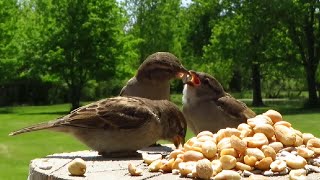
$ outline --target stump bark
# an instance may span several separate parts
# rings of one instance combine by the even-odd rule
[[[161,180],[165,180],[190,179],[169,173],[153,172],[149,172],[145,163],[144,164],[141,156],[126,158],[105,158],[99,155],[96,151],[91,151],[88,150],[84,151],[80,151],[68,153],[62,153],[49,155],[45,157],[32,160],[30,164],[28,180],[77,180],[81,179],[98,180],[124,180],[128,179],[141,180],[150,179]],[[67,168],[68,163],[76,158],[81,158],[86,161],[87,170],[84,176],[71,176]],[[147,153],[167,155],[174,149],[174,145],[163,145],[165,146],[153,147],[149,147],[138,151],[140,154],[144,152]],[[128,164],[129,162],[135,165],[143,170],[142,176],[131,176],[128,172]],[[268,177],[259,175],[254,178],[262,179],[275,180],[285,180],[289,179],[288,175],[284,176]],[[307,179],[320,179],[319,173],[312,173],[307,176]]]
[[[102,179],[106,180],[133,179],[137,180],[148,179],[164,179],[162,178],[171,179],[179,179],[179,176],[170,174],[164,174],[160,172],[148,172],[146,163],[144,164],[141,156],[124,158],[105,158],[101,156],[95,151],[85,151],[80,151],[68,153],[62,153],[49,155],[45,157],[32,160],[29,169],[29,173],[28,180],[43,180],[47,179],[54,180],[92,179],[97,180]],[[71,176],[67,169],[67,165],[75,158],[82,158],[86,163],[87,168],[86,172],[84,176]],[[173,145],[167,145],[163,146],[150,147],[137,151],[141,154],[142,152],[149,153],[166,155],[170,153],[174,147]],[[128,164],[129,162],[135,165],[140,168],[144,171],[142,176],[138,176],[132,177],[128,172]]]

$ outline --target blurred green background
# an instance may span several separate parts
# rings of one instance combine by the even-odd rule
[[[320,2],[312,0],[289,0],[285,1],[271,0],[252,1],[248,0],[177,0],[173,1],[155,0],[23,0],[0,0],[0,166],[0,179],[25,179],[28,172],[28,165],[31,159],[59,152],[81,150],[87,148],[68,136],[46,131],[27,134],[15,137],[7,137],[9,132],[34,123],[50,120],[62,115],[79,106],[99,99],[118,95],[121,88],[132,77],[143,60],[149,55],[158,51],[168,51],[177,56],[186,68],[209,73],[221,82],[226,91],[245,102],[259,114],[270,108],[280,111],[293,126],[303,132],[310,132],[319,136],[318,122],[319,118],[320,74],[319,70],[320,54]],[[182,82],[172,81],[172,99],[176,104],[181,105]]]

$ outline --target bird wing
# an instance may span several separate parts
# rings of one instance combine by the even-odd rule
[[[119,94],[119,96],[124,96],[125,91],[127,87],[127,85],[125,85],[121,90]]]
[[[71,126],[87,128],[100,128],[107,129],[111,128],[120,129],[129,129],[136,128],[141,126],[150,120],[154,118],[159,119],[157,115],[152,110],[144,100],[144,99],[132,97],[116,97],[114,98],[104,99],[99,101],[79,108],[73,111],[68,115],[57,121],[53,126]]]
[[[125,84],[127,85],[124,85],[119,94],[119,96],[131,96],[135,96],[134,94],[132,95],[132,93],[130,93],[130,89],[131,89],[133,85],[137,83],[136,77],[131,77],[133,78],[129,79],[127,83]]]
[[[217,106],[219,106],[221,109],[223,111],[237,119],[247,120],[248,118],[252,118],[256,116],[256,115],[251,109],[246,106],[246,104],[232,97],[231,95],[227,94],[224,96],[219,98],[216,102]]]

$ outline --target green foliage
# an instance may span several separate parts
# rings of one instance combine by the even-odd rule
[[[0,84],[3,83],[9,82],[15,78],[13,77],[16,77],[15,71],[17,70],[17,60],[15,56],[17,52],[17,44],[13,41],[15,34],[16,25],[18,9],[17,2],[16,0],[0,0]]]
[[[306,84],[304,78],[304,72],[302,67],[299,67],[299,59],[297,55],[297,50],[295,46],[294,47],[291,40],[286,34],[286,28],[282,26],[273,29],[268,36],[267,48],[264,52],[265,57],[272,63],[264,63],[262,67],[263,79],[263,88],[265,92],[267,98],[277,98],[281,97],[280,91],[287,91],[286,97],[292,97],[300,95],[301,91],[306,88]]]
[[[149,55],[157,51],[169,51],[179,57],[186,68],[209,73],[216,77],[227,90],[253,92],[254,100],[260,93],[264,97],[291,97],[300,96],[302,91],[308,89],[310,103],[314,103],[320,94],[319,65],[320,58],[319,31],[319,2],[309,0],[305,1],[297,0],[283,1],[269,0],[254,1],[242,0],[233,1],[229,0],[219,1],[194,0],[187,6],[182,6],[181,1],[141,0],[127,0],[119,2],[115,0],[91,0],[79,1],[63,0],[59,1],[49,0],[8,1],[0,0],[0,87],[0,100],[9,99],[4,97],[10,92],[21,99],[27,99],[27,92],[23,92],[23,87],[36,86],[46,88],[41,93],[48,91],[47,99],[43,103],[52,103],[69,101],[73,104],[73,108],[79,105],[80,99],[91,100],[101,97],[117,95],[124,83],[134,75],[141,62]],[[172,92],[182,92],[181,82],[173,81]],[[278,92],[287,91],[286,95]],[[35,103],[29,100],[25,103]]]
[[[135,38],[133,35],[129,34],[125,34],[125,35],[121,40],[122,45],[123,43],[123,51],[119,56],[115,72],[115,76],[119,81],[123,81],[124,80],[125,82],[131,78],[136,72],[136,71],[140,64],[138,63],[139,61],[138,47],[138,46],[141,41],[139,38]],[[124,81],[123,83],[120,84],[124,84]]]
[[[172,1],[150,0],[143,1],[139,0],[127,0],[123,2],[126,9],[130,16],[130,22],[127,27],[127,32],[140,40],[138,47],[139,60],[141,62],[149,55],[155,52],[162,51],[168,51],[173,53],[179,57],[181,53],[180,34],[180,27],[184,25],[180,23],[180,7],[181,1]]]
[[[241,31],[240,31],[239,27],[236,22],[240,21],[239,17],[230,18],[226,17],[222,20],[221,20],[213,27],[212,31],[212,35],[210,39],[210,44],[203,47],[204,51],[204,57],[207,61],[208,67],[210,69],[214,69],[213,75],[227,88],[233,76],[233,68],[240,68],[240,72],[246,72],[249,67],[245,68],[241,68],[241,62],[245,63],[246,58],[242,57],[243,51],[245,44],[244,36],[238,37]],[[209,73],[211,71],[205,70]],[[236,75],[241,76],[240,73]]]
[[[316,91],[317,87],[316,78],[318,66],[320,62],[320,55],[316,52],[320,52],[320,35],[319,37],[320,25],[319,27],[320,21],[319,14],[320,2],[311,0],[304,1],[300,0],[296,0],[292,1],[286,1],[283,3],[281,8],[288,10],[284,12],[284,16],[281,16],[281,20],[288,29],[287,35],[292,41],[294,45],[298,51],[300,65],[304,68],[305,73],[305,77],[307,81],[307,87],[309,95],[308,102],[309,105],[314,106],[318,105],[319,101],[319,98]]]
[[[207,20],[207,22],[215,20],[215,24],[212,27],[212,31],[209,43],[203,46],[204,53],[203,57],[205,60],[206,66],[213,70],[219,69],[221,72],[217,74],[223,77],[222,82],[226,88],[229,81],[233,87],[235,81],[231,81],[237,76],[241,76],[236,79],[241,80],[242,85],[246,87],[253,85],[253,91],[261,91],[257,89],[260,85],[254,83],[261,80],[263,89],[267,97],[278,97],[281,90],[287,90],[289,95],[291,91],[304,89],[311,83],[305,84],[303,78],[308,75],[308,70],[300,65],[304,55],[299,52],[299,48],[290,34],[291,31],[282,19],[291,19],[291,26],[294,20],[292,16],[284,15],[286,11],[290,6],[290,3],[281,1],[258,1],[254,2],[250,1],[223,1],[219,16],[214,19]],[[303,12],[305,6],[291,8],[290,10],[297,8],[297,12],[292,13],[299,23],[303,16],[296,15]],[[216,62],[221,62],[228,68],[224,68],[218,63],[214,63],[212,68],[208,60]],[[300,26],[295,26],[297,32],[302,31],[303,22]],[[309,4],[308,7],[317,7]],[[253,67],[255,67],[255,71],[251,71]],[[251,72],[251,78],[247,75]],[[305,46],[300,43],[300,47]],[[229,68],[226,64],[230,64]],[[307,72],[303,72],[304,68]],[[251,79],[252,83],[248,83]]]
[[[117,6],[116,1],[111,0],[99,1],[95,0],[77,1],[72,1],[68,0],[62,1],[50,1],[52,0],[40,1],[37,0],[26,3],[24,10],[31,25],[21,23],[21,28],[26,38],[22,41],[26,42],[23,49],[25,50],[23,58],[29,72],[48,79],[49,74],[51,79],[66,83],[69,90],[70,100],[74,108],[78,106],[83,89],[89,80],[94,79],[98,81],[107,81],[116,76],[116,71],[118,63],[123,68],[121,60],[135,56],[131,53],[123,54],[124,49],[130,52],[131,47],[125,44],[130,43],[130,39],[124,37],[123,27],[125,23],[125,17],[121,8]],[[25,31],[35,31],[39,33],[29,34]],[[35,47],[30,50],[28,47]]]
[[[212,29],[215,24],[220,17],[220,14],[222,10],[220,3],[216,0],[211,1],[199,0],[194,0],[184,14],[187,19],[187,25],[186,36],[187,40],[184,46],[185,49],[184,54],[185,56],[196,57],[201,57],[203,54],[203,47],[208,44],[212,33]]]

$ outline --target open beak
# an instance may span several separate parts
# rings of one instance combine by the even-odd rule
[[[180,136],[181,135],[177,135],[173,138],[173,142],[177,150],[178,149],[180,148],[180,144],[182,147],[183,145],[185,142],[185,141],[184,137]]]
[[[186,84],[190,85],[191,86],[198,86],[202,83],[201,82],[197,74],[193,71],[189,71],[189,74],[191,75],[186,75],[183,77],[182,78],[183,83]]]
[[[176,75],[177,78],[182,79],[186,76],[189,76],[190,74],[190,73],[187,69],[182,66],[181,66],[179,71]]]

